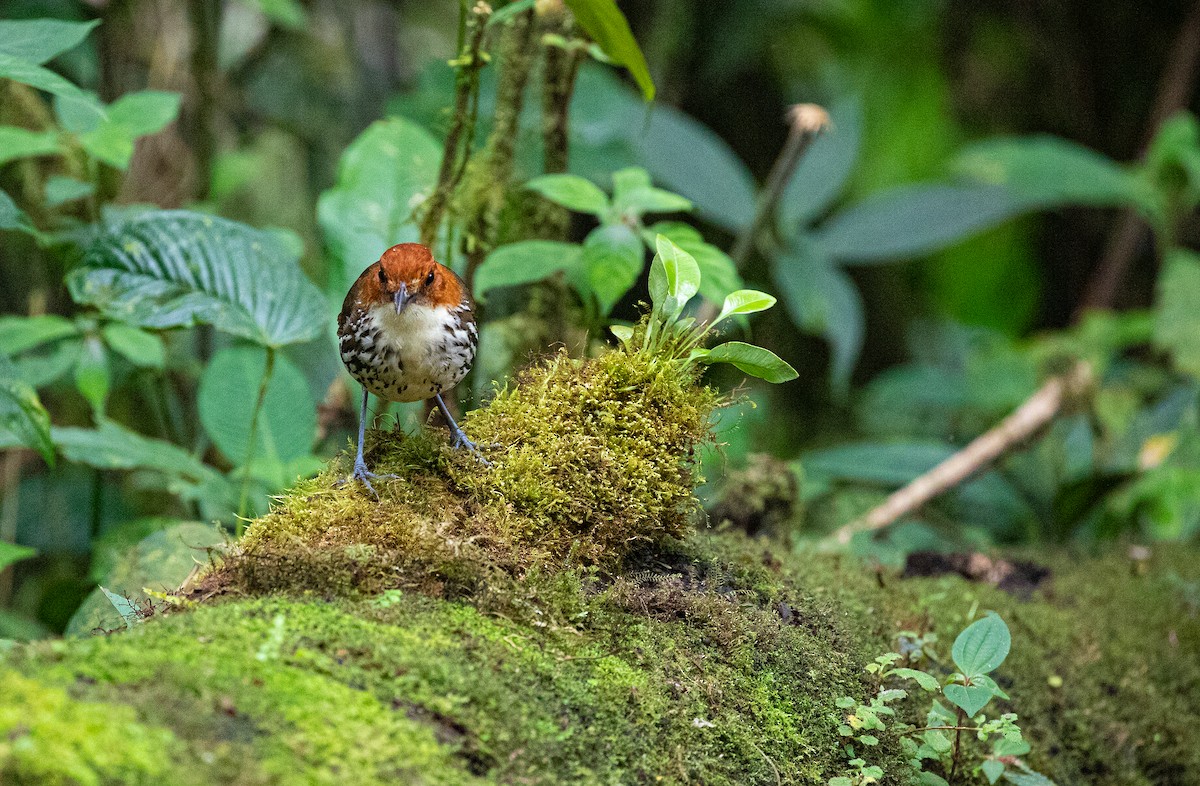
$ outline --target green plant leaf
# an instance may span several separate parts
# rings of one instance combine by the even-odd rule
[[[634,329],[627,325],[610,325],[609,330],[620,342],[625,343],[631,340],[634,334]]]
[[[482,303],[490,290],[497,287],[518,285],[542,280],[557,272],[575,270],[580,266],[582,258],[582,246],[559,241],[539,240],[528,240],[501,246],[488,255],[477,271],[474,283],[475,295]]]
[[[79,45],[100,21],[74,22],[46,18],[26,20],[0,20],[0,52],[41,66],[58,55]]]
[[[45,187],[45,198],[47,207],[56,207],[66,203],[74,201],[90,195],[95,191],[95,186],[66,176],[54,175],[47,179]]]
[[[197,400],[201,423],[219,450],[237,466],[246,464],[257,394],[266,366],[266,351],[260,347],[242,345],[223,349],[214,356],[201,376]],[[285,463],[309,454],[316,432],[315,404],[302,373],[284,356],[277,353],[254,435],[253,459]]]
[[[948,782],[943,778],[934,773],[926,771],[920,771],[918,779],[918,783],[922,786],[949,786]]]
[[[318,219],[331,259],[330,269],[326,288],[331,309],[335,314],[340,308],[346,293],[364,268],[378,260],[384,251],[398,243],[419,241],[419,229],[414,216],[434,188],[442,154],[441,145],[424,129],[415,123],[398,117],[374,122],[347,147],[339,162],[336,184],[321,194],[318,203]]]
[[[1056,786],[1055,782],[1045,776],[1027,768],[1020,772],[1010,768],[1003,774],[1005,779],[1016,786]]]
[[[899,668],[891,671],[891,675],[903,678],[912,679],[916,681],[923,690],[930,691],[936,691],[940,688],[940,684],[936,677],[926,672],[920,670],[909,668]]]
[[[797,166],[780,199],[779,208],[779,220],[786,236],[792,234],[796,228],[811,222],[827,209],[842,191],[857,162],[863,134],[863,112],[861,99],[855,95],[834,102],[829,111],[831,124],[812,143]]]
[[[773,259],[772,269],[774,280],[793,323],[803,331],[825,337],[831,348],[831,377],[834,388],[843,392],[848,389],[850,377],[861,353],[865,332],[864,308],[858,290],[845,272],[831,263],[819,245],[805,237]]]
[[[1154,313],[1154,344],[1169,352],[1174,366],[1180,371],[1195,377],[1200,377],[1200,254],[1185,249],[1175,248],[1166,253],[1157,282],[1157,306]]]
[[[261,12],[270,20],[281,27],[295,31],[303,30],[307,28],[309,20],[306,9],[296,0],[247,0],[248,4]]]
[[[75,301],[97,307],[111,318],[151,329],[210,324],[219,330],[273,347],[314,339],[323,332],[325,308],[320,292],[302,273],[296,259],[285,250],[275,235],[228,220],[185,211],[151,211],[107,226],[88,249],[82,264],[67,275],[67,283]]]
[[[31,548],[10,543],[4,541],[0,541],[0,572],[3,572],[6,568],[15,563],[36,555],[36,550]]]
[[[986,759],[980,766],[980,768],[990,784],[995,784],[999,779],[1007,767],[1003,762],[996,759]]]
[[[52,131],[33,131],[22,128],[7,126],[0,126],[0,165],[15,160],[22,158],[56,154],[60,150],[58,134]]]
[[[132,158],[135,142],[137,138],[158,132],[172,122],[178,114],[182,97],[178,93],[159,91],[142,91],[124,95],[107,107],[107,117],[89,124],[79,135],[79,141],[90,154],[100,161],[122,170],[127,168]]]
[[[39,234],[29,218],[16,204],[8,194],[0,189],[0,230],[18,230],[38,238]]]
[[[731,316],[755,313],[766,310],[774,306],[777,301],[774,296],[754,290],[743,290],[733,291],[725,298],[720,312],[717,317],[712,323],[714,325]]]
[[[962,673],[969,678],[979,675],[987,674],[1000,666],[1008,655],[1011,644],[1011,636],[1007,626],[1001,618],[994,613],[990,613],[981,619],[974,622],[959,634],[952,647],[952,658]]]
[[[693,203],[684,197],[652,186],[649,173],[641,167],[630,167],[613,172],[613,205],[616,211],[623,215],[630,214],[640,216],[646,213],[656,213],[690,211]]]
[[[19,57],[0,51],[0,78],[5,78],[66,98],[72,99],[98,116],[104,117],[104,110],[95,99],[67,80],[56,73]]]
[[[864,201],[838,213],[825,222],[813,236],[830,258],[844,264],[883,263],[925,255],[954,244],[1027,211],[1029,207],[1013,197],[1006,189],[992,186],[955,186],[932,184],[902,186],[874,194]]]
[[[18,443],[37,450],[48,464],[54,465],[55,456],[51,436],[49,416],[39,399],[33,387],[17,375],[17,369],[6,356],[0,354],[0,434],[11,433]]]
[[[69,319],[56,315],[39,315],[35,316],[0,316],[0,353],[11,357],[37,347],[71,336],[78,335],[78,329]]]
[[[104,326],[102,331],[106,344],[136,366],[161,369],[165,364],[165,350],[161,339],[154,334],[121,322],[111,322]]]
[[[676,319],[688,302],[698,291],[701,279],[700,270],[694,258],[665,236],[657,236],[656,241],[657,252],[652,263],[649,278],[649,289],[653,303],[672,319]]]
[[[527,182],[524,187],[537,193],[553,202],[576,212],[588,213],[601,217],[611,209],[608,197],[594,184],[585,178],[568,174],[549,174],[537,177]]]
[[[582,249],[582,267],[587,280],[587,288],[596,298],[600,305],[602,315],[607,315],[618,301],[636,284],[644,266],[644,248],[636,233],[623,223],[599,226],[586,237]]]
[[[963,710],[972,719],[992,698],[992,693],[985,688],[978,686],[966,686],[953,684],[943,687],[943,693],[948,700]]]
[[[94,413],[99,416],[105,412],[105,404],[111,385],[111,375],[104,344],[98,337],[89,336],[84,339],[75,371],[75,383],[78,390],[90,404]]]
[[[682,222],[664,221],[653,225],[643,232],[648,244],[654,251],[657,234],[663,234],[682,249],[693,256],[701,272],[700,295],[712,303],[720,303],[730,293],[742,288],[744,284],[732,259],[720,249],[706,242],[695,228]]]
[[[128,598],[124,596],[113,592],[102,586],[97,587],[108,600],[121,618],[127,628],[131,628],[136,624],[142,621],[139,612],[138,606]]]
[[[1130,204],[1152,214],[1158,209],[1153,191],[1132,173],[1106,157],[1079,144],[1052,136],[1034,136],[1022,138],[996,138],[969,145],[958,154],[952,165],[958,172],[981,183],[1003,186],[1028,207],[1043,208],[1070,204],[1104,206]]]
[[[712,348],[702,358],[703,362],[710,363],[721,362],[730,363],[743,372],[771,383],[781,383],[797,378],[798,374],[791,366],[767,349],[742,342],[730,341]]]
[[[645,58],[633,34],[625,17],[614,0],[565,0],[580,27],[594,40],[612,61],[627,68],[640,88],[645,101],[654,100],[655,88]]]

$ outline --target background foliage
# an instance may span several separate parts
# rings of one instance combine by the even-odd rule
[[[714,9],[687,2],[505,2],[488,17],[455,2],[209,2],[0,0],[0,581],[0,639],[60,633],[96,585],[169,586],[190,568],[170,550],[213,543],[195,524],[216,521],[231,534],[298,477],[310,475],[352,435],[355,389],[336,359],[333,320],[351,280],[389,244],[423,239],[467,277],[484,307],[478,367],[458,395],[466,408],[551,345],[589,354],[639,315],[658,234],[693,256],[703,276],[694,312],[711,318],[725,296],[746,286],[775,293],[784,307],[722,329],[772,349],[800,372],[800,379],[774,388],[750,384],[717,425],[724,448],[705,458],[712,518],[806,542],[843,525],[980,434],[1025,400],[1047,376],[1086,361],[1095,381],[1044,433],[937,501],[853,549],[889,564],[913,549],[1071,541],[1188,539],[1200,529],[1200,257],[1197,253],[1200,145],[1191,41],[1200,38],[1200,10],[1178,1],[1138,9],[1121,3],[739,2]],[[802,101],[827,106],[831,122],[774,195],[767,175],[788,138],[787,105]],[[424,421],[420,407],[377,407],[377,413],[410,429]],[[714,368],[712,382],[732,387],[743,375]]]

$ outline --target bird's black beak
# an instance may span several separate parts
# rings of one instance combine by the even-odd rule
[[[407,287],[405,283],[401,283],[394,296],[394,303],[397,315],[401,313],[409,301],[410,297]]]

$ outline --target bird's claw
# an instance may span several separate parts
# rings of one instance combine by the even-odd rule
[[[475,458],[485,466],[491,466],[491,462],[487,459],[483,455],[478,444],[469,439],[461,429],[454,429],[454,438],[452,445],[452,449],[465,449],[472,453]]]
[[[370,472],[363,461],[356,461],[352,474],[347,478],[340,481],[336,485],[339,487],[344,485],[351,480],[359,480],[378,502],[379,496],[371,484],[369,479],[396,479],[400,476],[392,473],[384,474],[378,474]]]

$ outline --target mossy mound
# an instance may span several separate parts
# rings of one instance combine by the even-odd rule
[[[375,481],[379,502],[356,484],[337,485],[350,469],[344,458],[319,477],[300,484],[279,500],[271,513],[253,522],[237,549],[208,579],[203,591],[311,590],[333,595],[407,587],[446,597],[468,596],[533,570],[591,566],[611,575],[632,551],[685,535],[699,511],[692,493],[698,481],[695,448],[710,436],[710,418],[720,399],[715,391],[697,384],[694,375],[635,352],[612,351],[590,360],[573,360],[562,353],[529,370],[484,407],[466,415],[463,426],[472,439],[484,446],[491,463],[484,465],[465,452],[449,450],[443,435],[370,432],[366,458],[373,471],[399,477]]]
[[[703,535],[681,550],[658,553],[658,565],[604,584],[577,574],[527,576],[511,605],[520,618],[402,590],[332,603],[304,597],[235,600],[156,618],[120,634],[18,647],[0,662],[0,683],[35,710],[0,713],[0,781],[19,783],[592,783],[817,784],[846,770],[837,732],[839,695],[862,696],[873,690],[862,668],[874,654],[893,648],[899,629],[935,630],[946,647],[972,611],[997,610],[1013,630],[1013,651],[996,675],[1034,748],[1028,763],[1062,784],[1187,784],[1200,782],[1200,735],[1193,708],[1200,699],[1200,622],[1195,605],[1200,566],[1196,548],[1161,553],[1144,565],[1119,556],[1060,555],[1049,562],[1054,577],[1026,601],[956,576],[903,580],[836,557],[784,553],[745,538]],[[896,740],[884,734],[871,759],[885,767],[888,784],[908,783],[911,773],[896,752]],[[93,734],[122,736],[99,752]]]

